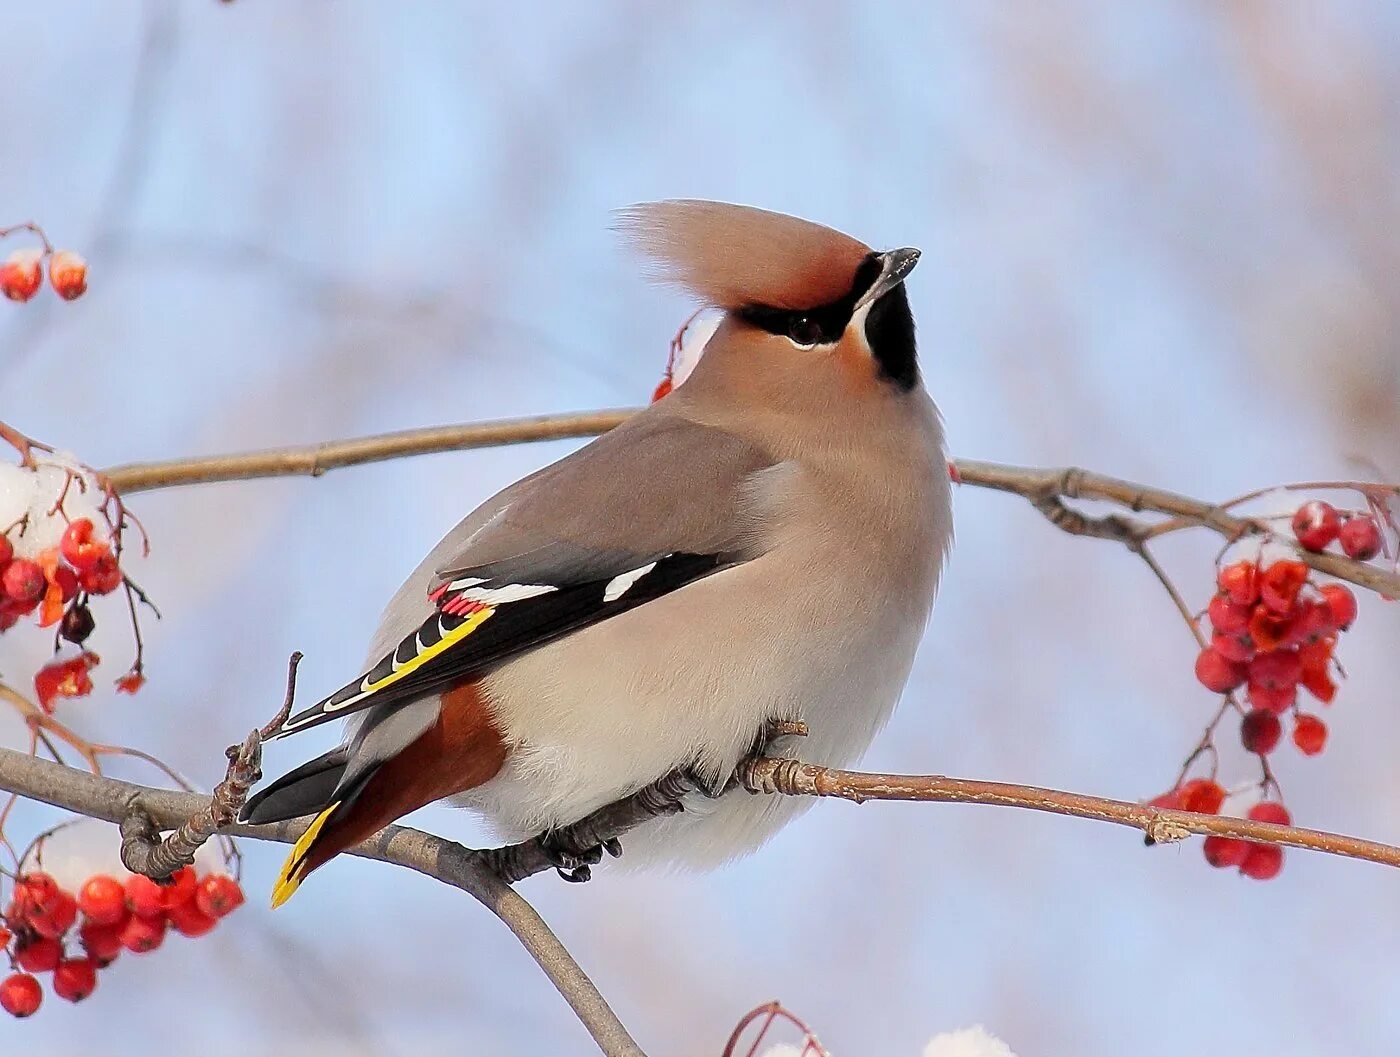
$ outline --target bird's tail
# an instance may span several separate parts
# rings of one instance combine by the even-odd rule
[[[272,897],[273,908],[286,902],[310,873],[342,851],[359,843],[391,822],[420,807],[484,783],[497,774],[506,756],[505,742],[493,724],[475,685],[466,685],[443,694],[441,710],[434,724],[400,751],[381,760],[369,761],[352,757],[352,751],[342,747],[291,772],[249,802],[243,816],[251,823],[270,822],[315,813],[315,817],[293,848],[277,878]]]

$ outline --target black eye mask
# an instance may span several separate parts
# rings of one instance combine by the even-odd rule
[[[768,332],[789,338],[803,347],[838,342],[849,324],[857,301],[880,276],[882,265],[878,255],[870,254],[862,263],[855,275],[851,290],[839,300],[809,309],[791,310],[762,305],[745,306],[737,314],[741,319]],[[883,376],[904,391],[913,388],[918,379],[914,325],[904,285],[900,282],[871,306],[865,325],[866,338]]]

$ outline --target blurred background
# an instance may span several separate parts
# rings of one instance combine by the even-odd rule
[[[925,256],[910,285],[925,372],[958,455],[1033,464],[1078,464],[1212,498],[1283,480],[1356,474],[1360,454],[1400,478],[1400,66],[1400,7],[1384,2],[585,5],[62,3],[0,10],[8,84],[0,96],[0,224],[33,218],[90,260],[91,292],[70,306],[50,297],[0,311],[0,418],[98,464],[304,442],[420,425],[635,404],[650,394],[687,303],[646,283],[609,233],[609,209],[640,200],[693,195],[749,203],[830,223],[878,246],[918,245]],[[711,875],[630,874],[606,867],[585,887],[542,876],[523,886],[651,1054],[714,1055],[744,1010],[780,996],[840,1055],[914,1055],[934,1032],[982,1021],[1023,1056],[1390,1054],[1400,1047],[1400,903],[1395,876],[1376,866],[1290,852],[1282,876],[1264,885],[1204,866],[1198,844],[1148,850],[1119,828],[987,807],[820,804],[756,856]],[[210,938],[123,960],[79,1008],[51,1000],[30,1022],[0,1021],[4,1043],[51,1056],[148,1053],[153,1026],[178,1018],[209,1057],[288,1048],[307,1054],[590,1053],[592,1043],[499,922],[463,895],[382,864],[338,860],[275,916],[264,902],[283,848],[246,844],[249,904]],[[218,777],[221,750],[280,701],[286,654],[301,648],[306,693],[340,685],[399,580],[466,508],[573,446],[559,443],[438,456],[302,479],[231,484],[137,497],[156,550],[135,572],[166,614],[148,625],[150,685],[134,699],[100,690],[62,713],[81,731],[146,747],[208,784]],[[959,491],[959,544],[902,708],[864,761],[869,767],[1023,781],[1138,800],[1167,787],[1214,705],[1192,678],[1193,646],[1168,600],[1127,552],[1059,534],[1018,499]],[[1332,711],[1328,752],[1306,761],[1285,744],[1276,764],[1299,822],[1400,842],[1397,611],[1370,597],[1341,654],[1351,674]],[[1193,604],[1207,601],[1215,541],[1185,536],[1161,552]],[[467,843],[488,839],[468,815],[430,808],[413,821]],[[0,668],[31,672],[42,647],[34,635],[0,642]],[[119,675],[129,644],[115,615],[95,646]],[[275,772],[318,749],[313,734],[271,751]],[[1227,731],[1224,778],[1252,777]],[[51,816],[33,809],[11,824],[32,832]]]

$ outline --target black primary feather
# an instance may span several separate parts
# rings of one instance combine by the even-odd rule
[[[348,751],[342,746],[304,764],[287,773],[249,799],[240,813],[240,820],[252,824],[267,824],[318,813],[328,804],[347,766]]]
[[[471,617],[442,612],[442,607],[484,585],[449,591],[438,599],[439,609],[362,677],[290,718],[276,736],[281,737],[370,707],[406,704],[452,688],[520,654],[582,628],[623,613],[738,562],[731,555],[678,553],[657,558],[653,563],[607,572],[581,582],[558,585],[547,593],[493,605],[492,615],[458,642],[403,677],[379,689],[361,690],[366,677],[371,685],[393,673],[395,656],[404,665],[422,645],[430,647]],[[607,596],[619,576],[652,566],[612,598]],[[542,579],[525,575],[518,582],[539,585]]]

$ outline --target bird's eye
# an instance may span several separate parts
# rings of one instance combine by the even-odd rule
[[[793,343],[802,348],[810,348],[816,345],[822,338],[822,331],[820,325],[809,317],[795,317],[789,327],[788,336]]]

